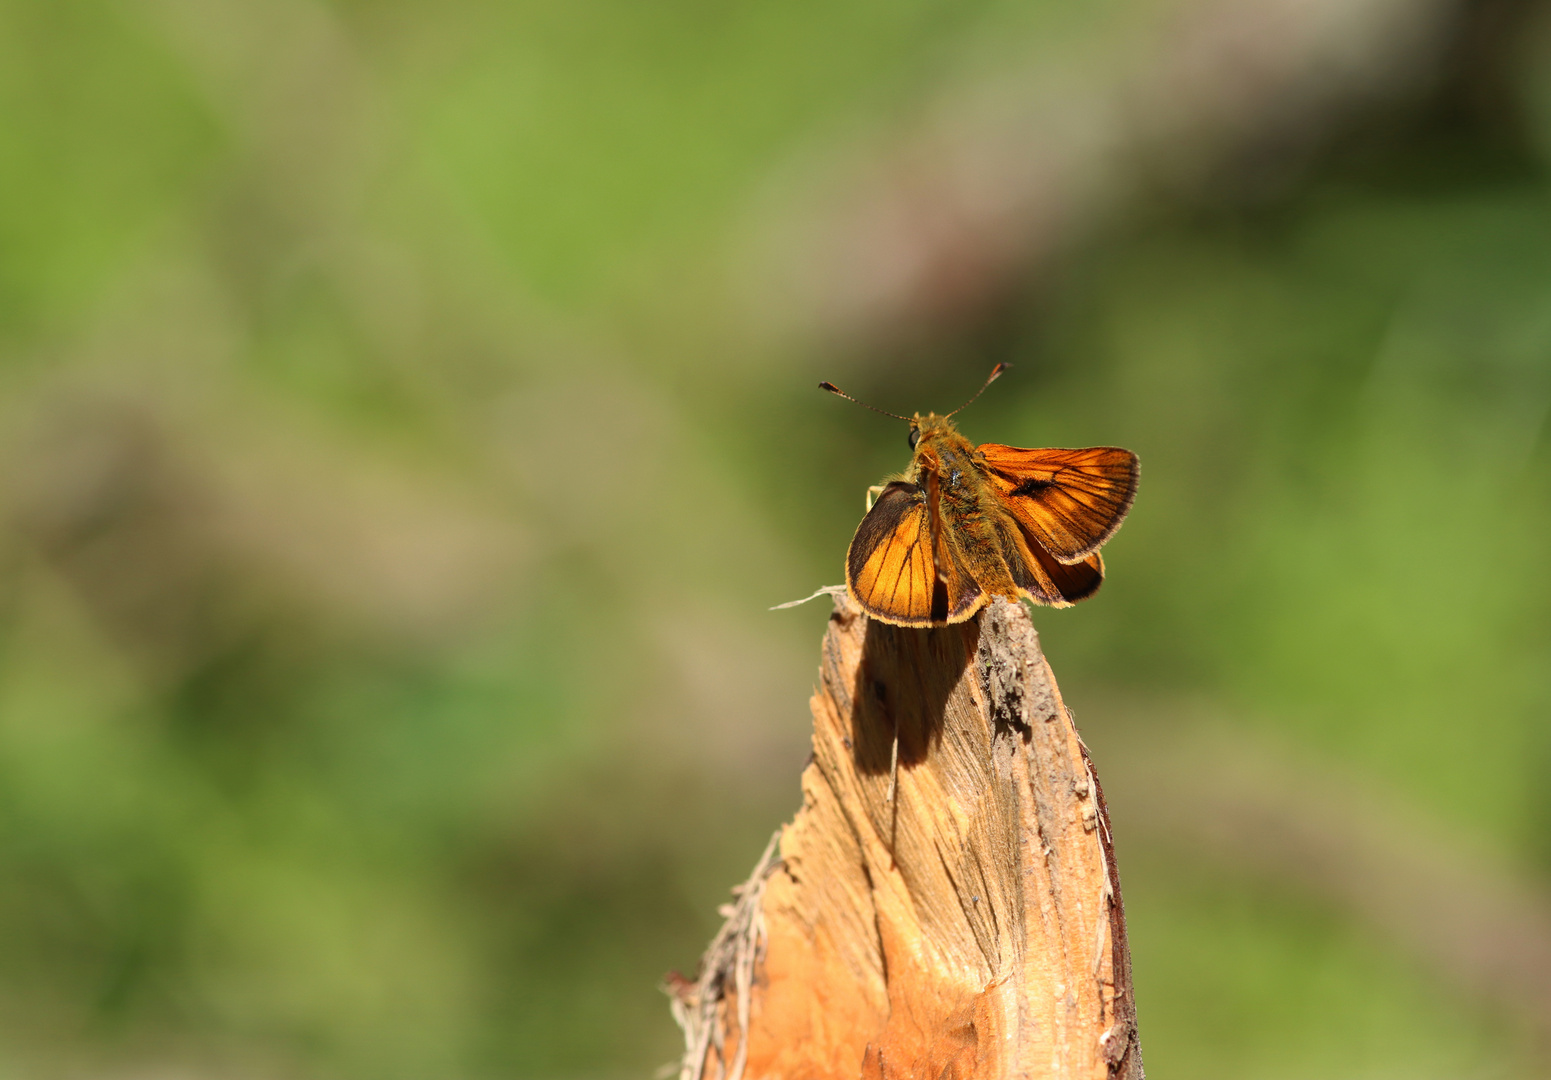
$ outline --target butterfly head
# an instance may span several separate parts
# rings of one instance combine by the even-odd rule
[[[956,434],[956,429],[949,415],[941,415],[930,413],[924,415],[917,413],[909,421],[908,445],[913,452],[924,439],[928,442],[945,435]]]

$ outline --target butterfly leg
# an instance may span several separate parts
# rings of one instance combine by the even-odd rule
[[[886,485],[872,485],[867,489],[866,498],[866,510],[870,512],[877,498],[883,491]]]

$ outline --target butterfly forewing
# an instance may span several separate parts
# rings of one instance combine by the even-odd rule
[[[925,492],[918,485],[897,481],[887,486],[858,528],[847,555],[847,582],[852,596],[872,616],[895,624],[924,626],[965,619],[976,607],[982,592],[969,573],[959,566],[942,531],[932,529]],[[938,576],[939,559],[948,572]]]
[[[855,599],[871,613],[911,622],[930,619],[932,591],[935,575],[924,493],[914,485],[897,482],[888,485],[860,524],[847,555],[847,582]]]
[[[1062,564],[1087,564],[1099,547],[1116,531],[1134,499],[1140,472],[1137,459],[1130,451],[1117,447],[1026,449],[986,443],[977,448],[993,490],[1026,535],[1031,547],[1041,547]],[[1080,572],[1069,584],[1075,588],[1093,575]],[[1101,579],[1102,567],[1090,567]],[[1096,582],[1083,596],[1098,588]]]

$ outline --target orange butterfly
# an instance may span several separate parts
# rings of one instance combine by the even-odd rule
[[[1094,594],[1104,578],[1099,548],[1116,532],[1135,498],[1140,469],[1136,455],[1120,447],[1021,449],[992,443],[974,447],[955,429],[950,417],[974,401],[1009,365],[999,364],[971,400],[943,417],[933,413],[908,418],[873,409],[910,423],[911,466],[900,476],[869,490],[869,508],[848,549],[846,583],[851,598],[875,619],[901,626],[940,626],[969,620],[994,596],[1025,597],[1038,604],[1065,607]],[[819,387],[856,402],[826,381]]]

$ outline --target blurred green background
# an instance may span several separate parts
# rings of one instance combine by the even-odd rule
[[[796,805],[825,605],[765,610],[835,581],[868,484],[907,462],[903,427],[815,391],[820,377],[893,411],[952,408],[1001,360],[1016,366],[962,421],[974,441],[1134,447],[1145,477],[1098,599],[1035,620],[1110,792],[1132,935],[1142,1047],[1154,1078],[1551,1076],[1551,9],[1518,0],[972,0],[342,1],[294,0],[0,0],[0,1077],[641,1077],[677,1055],[679,1040],[656,982],[671,967],[691,972],[728,893]]]

